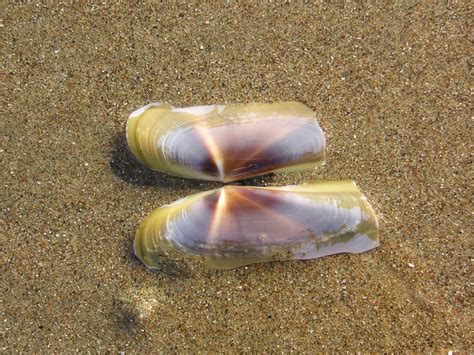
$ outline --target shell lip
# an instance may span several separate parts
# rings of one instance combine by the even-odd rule
[[[153,102],[139,108],[134,111],[129,115],[129,119],[133,118],[138,117],[150,108],[154,107],[158,107],[163,105],[163,102]]]
[[[225,110],[226,106],[227,105],[213,104],[210,105],[203,105],[184,107],[177,107],[170,105],[170,112],[179,112],[188,113],[196,115],[205,115],[211,112],[216,108],[220,114]],[[163,106],[167,103],[160,101],[156,101],[158,102],[153,102],[143,106],[139,108],[134,111],[129,115],[129,119],[132,118],[138,117],[150,108]]]

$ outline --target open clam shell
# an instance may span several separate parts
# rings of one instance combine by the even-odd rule
[[[368,202],[352,181],[339,181],[281,187],[225,186],[221,188],[192,195],[155,210],[142,222],[137,231],[134,246],[136,255],[147,267],[159,269],[164,262],[194,255],[203,257],[211,268],[232,268],[249,264],[268,261],[317,258],[336,253],[360,253],[378,246],[378,226],[375,214]]]
[[[286,172],[310,169],[323,163],[325,144],[324,135],[315,118],[315,114],[305,105],[295,102],[237,105],[217,105],[175,108],[165,103],[150,104],[132,113],[127,122],[127,138],[128,144],[135,157],[149,168],[178,176],[215,181],[228,182],[273,172]]]

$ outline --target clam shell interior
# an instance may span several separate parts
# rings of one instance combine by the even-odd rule
[[[259,262],[298,259],[312,259],[338,253],[359,253],[378,247],[378,227],[376,215],[366,199],[352,181],[339,181],[281,187],[261,187],[229,186],[193,195],[154,210],[139,226],[134,244],[135,252],[139,259],[150,268],[158,268],[167,259],[195,256],[203,257],[211,268],[231,268]]]
[[[325,138],[313,112],[305,105],[295,102],[237,105],[216,105],[176,108],[164,103],[150,104],[132,113],[127,121],[127,139],[130,149],[137,158],[149,168],[170,174],[190,178],[227,182],[272,172],[289,172],[310,169],[324,162]]]

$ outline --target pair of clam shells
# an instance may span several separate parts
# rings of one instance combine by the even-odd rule
[[[338,253],[360,253],[378,246],[377,220],[373,210],[353,181],[336,181],[280,187],[249,187],[228,185],[218,189],[195,194],[154,210],[139,226],[134,245],[136,256],[149,268],[159,269],[169,260],[181,260],[193,255],[203,257],[211,268],[231,268],[259,262],[298,259],[310,259]],[[182,108],[175,108],[167,104],[150,104],[132,113],[127,123],[127,142],[135,157],[151,169],[183,177],[228,182],[273,172],[290,172],[314,168],[324,162],[325,139],[312,111],[301,103],[287,102],[285,103],[237,105],[216,105]]]

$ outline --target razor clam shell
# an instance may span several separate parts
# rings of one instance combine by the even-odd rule
[[[142,222],[137,231],[134,246],[137,257],[148,267],[159,269],[161,264],[168,259],[180,259],[184,256],[200,256],[205,258],[210,268],[227,269],[260,262],[299,259],[312,259],[338,253],[360,253],[378,246],[378,223],[374,212],[365,198],[352,181],[338,181],[280,187],[225,186],[221,188],[192,195],[155,210]]]
[[[295,102],[237,105],[214,105],[183,108],[175,108],[165,103],[150,104],[132,113],[127,122],[127,141],[130,149],[137,159],[151,169],[182,177],[225,182],[233,181],[273,172],[289,172],[310,169],[322,164],[324,160],[325,141],[323,133],[315,118],[315,114],[305,105]]]

